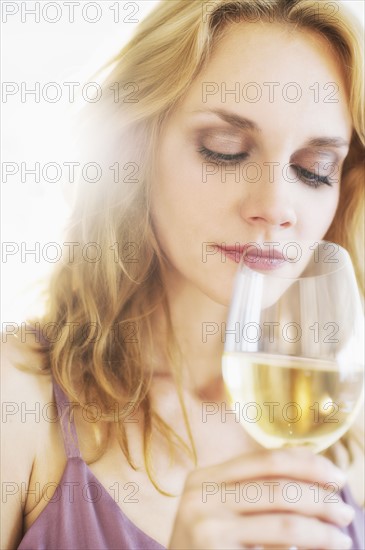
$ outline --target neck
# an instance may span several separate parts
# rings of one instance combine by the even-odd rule
[[[224,325],[228,311],[227,307],[214,301],[194,286],[190,285],[187,281],[171,277],[167,289],[167,293],[173,330],[181,355],[181,364],[183,383],[185,387],[201,398],[213,398],[222,394],[221,360],[223,351]],[[154,327],[158,327],[159,335],[155,341],[162,343],[162,335],[166,333],[166,322],[160,310],[153,321]],[[169,372],[169,366],[159,364],[156,370],[158,374]],[[163,346],[158,345],[161,350]]]

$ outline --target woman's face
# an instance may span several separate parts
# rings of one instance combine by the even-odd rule
[[[341,168],[348,151],[352,128],[343,76],[335,56],[324,39],[308,31],[291,31],[288,27],[273,23],[257,24],[250,23],[231,26],[215,50],[207,67],[192,84],[184,100],[166,122],[161,136],[157,158],[157,176],[152,189],[152,218],[159,242],[169,264],[168,283],[194,287],[218,303],[228,305],[240,254],[247,243],[257,243],[258,250],[285,250],[262,243],[316,241],[324,237],[334,217],[339,198]],[[236,248],[237,254],[224,252]]]

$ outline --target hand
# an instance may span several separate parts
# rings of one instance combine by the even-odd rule
[[[293,548],[313,550],[338,550],[352,548],[351,540],[338,529],[351,523],[354,515],[353,509],[344,503],[336,492],[345,484],[345,475],[327,459],[302,448],[284,450],[264,451],[243,455],[220,464],[193,470],[187,477],[181,498],[168,548],[172,550],[212,549],[273,548],[288,549]]]

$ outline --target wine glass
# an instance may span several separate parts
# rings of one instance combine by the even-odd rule
[[[303,241],[294,243],[283,242],[258,244],[252,243],[242,249],[226,326],[222,370],[225,385],[232,402],[239,404],[240,420],[249,434],[264,447],[270,449],[295,446],[307,446],[317,453],[330,446],[347,431],[358,414],[364,398],[364,330],[363,309],[352,263],[348,252],[337,244],[324,241],[316,242]]]

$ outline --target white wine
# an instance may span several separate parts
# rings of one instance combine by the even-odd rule
[[[346,432],[359,411],[363,398],[363,368],[359,366],[341,367],[333,362],[289,356],[272,355],[263,353],[250,353],[237,352],[223,354],[223,378],[232,403],[240,403],[240,420],[250,435],[266,448],[276,448],[290,446],[308,446],[316,452],[323,450],[332,444]]]

